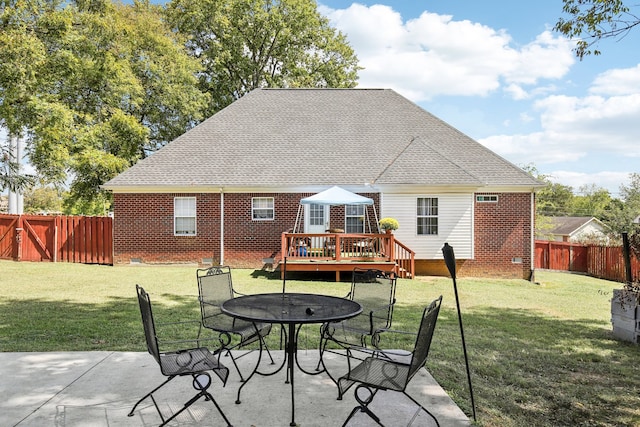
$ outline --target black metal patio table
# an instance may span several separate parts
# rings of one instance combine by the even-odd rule
[[[254,370],[239,389],[236,403],[240,403],[240,392],[255,373],[262,375],[272,375],[278,372],[287,364],[287,377],[290,381],[291,389],[291,419],[290,426],[295,426],[294,373],[294,363],[302,371],[307,374],[317,374],[318,372],[306,372],[299,364],[297,358],[297,335],[302,325],[344,320],[356,316],[362,312],[362,308],[359,303],[345,298],[323,295],[300,293],[273,293],[269,294],[258,294],[242,296],[228,300],[222,303],[221,310],[228,315],[244,320],[255,322],[262,322],[288,325],[288,333],[285,328],[285,357],[281,366],[275,372],[263,373],[258,371],[262,350]]]

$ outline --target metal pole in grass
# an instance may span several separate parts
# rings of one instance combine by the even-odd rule
[[[470,371],[464,335],[462,319],[458,294],[456,279],[456,262],[453,248],[449,244],[445,242],[442,250],[445,262],[453,281],[454,290],[459,323],[462,343],[465,361],[472,408],[474,422],[477,421],[476,416],[476,412],[473,391]]]
[[[282,276],[283,280],[282,288],[282,292],[284,295],[286,288],[286,272],[287,258],[285,255],[284,260]]]

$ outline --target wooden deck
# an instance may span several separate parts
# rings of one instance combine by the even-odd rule
[[[351,271],[355,268],[368,268],[397,273],[398,277],[413,278],[415,269],[415,253],[407,247],[395,239],[394,234],[324,233],[315,234],[303,233],[282,233],[282,241],[281,258],[278,264],[283,279],[286,271],[311,272],[322,272],[333,271],[336,275],[336,281],[340,281],[341,272]]]
[[[286,271],[307,272],[335,272],[335,279],[338,283],[341,279],[341,272],[352,272],[354,268],[373,269],[377,269],[388,272],[396,272],[396,262],[369,262],[347,261],[323,261],[301,260],[288,260],[286,266]],[[285,269],[283,260],[280,264],[281,275],[284,279]]]

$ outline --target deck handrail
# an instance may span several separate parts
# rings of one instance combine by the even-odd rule
[[[394,239],[394,260],[397,266],[396,274],[402,278],[415,278],[415,252],[398,240]]]
[[[281,258],[296,261],[333,261],[338,262],[343,261],[366,262],[377,261],[394,262],[396,266],[396,272],[399,277],[408,278],[413,278],[415,270],[415,252],[402,243],[396,240],[392,233],[295,233],[283,232],[281,243]]]

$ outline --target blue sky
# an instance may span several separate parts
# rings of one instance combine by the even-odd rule
[[[572,187],[577,195],[581,186],[595,184],[618,196],[620,184],[629,185],[629,173],[640,171],[640,57],[634,55],[640,42],[640,28],[621,39],[608,39],[598,43],[603,55],[578,60],[571,51],[573,44],[551,29],[562,14],[562,0],[543,0],[524,2],[488,0],[380,1],[361,1],[319,0],[320,12],[330,19],[331,24],[345,34],[364,68],[360,73],[359,87],[391,88],[403,95],[518,166],[533,165],[552,180]]]

